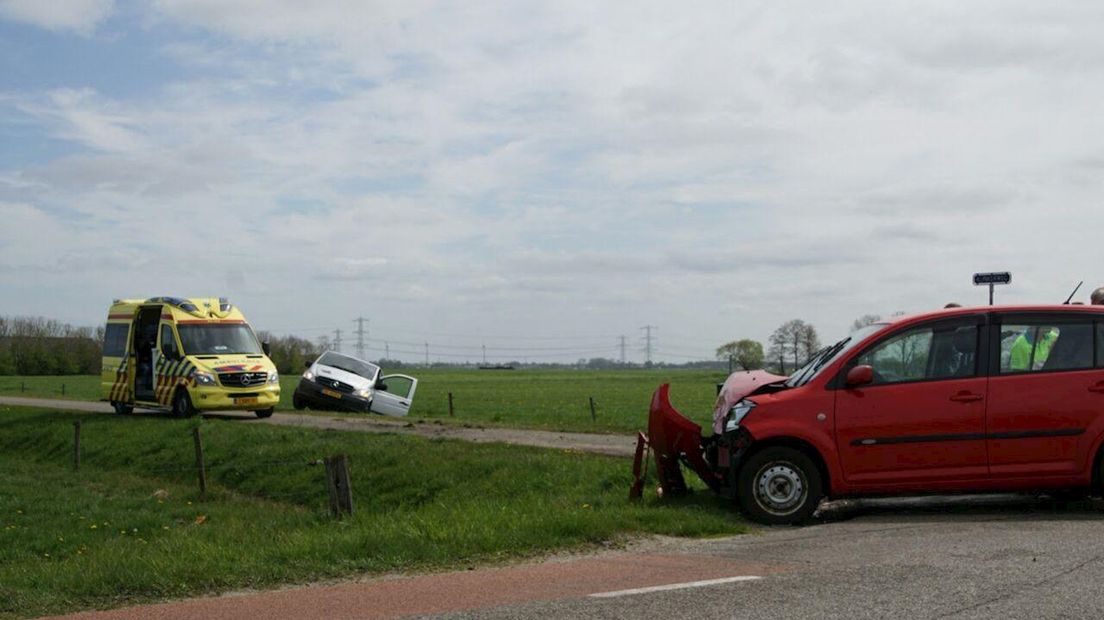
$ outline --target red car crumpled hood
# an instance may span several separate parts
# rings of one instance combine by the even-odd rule
[[[723,384],[715,404],[713,420],[713,430],[715,434],[721,434],[723,430],[724,417],[733,405],[749,395],[753,394],[765,385],[785,380],[785,376],[776,375],[764,370],[734,372],[730,375]]]

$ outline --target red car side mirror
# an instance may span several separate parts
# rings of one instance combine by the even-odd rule
[[[856,387],[872,383],[874,379],[873,368],[868,365],[859,365],[849,370],[846,377],[846,385],[849,387]]]

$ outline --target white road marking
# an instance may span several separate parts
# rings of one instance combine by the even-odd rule
[[[751,581],[761,579],[760,576],[747,575],[732,577],[672,584],[615,591],[605,592],[590,594],[589,597],[600,598],[608,598],[671,590],[695,588],[745,581]]]

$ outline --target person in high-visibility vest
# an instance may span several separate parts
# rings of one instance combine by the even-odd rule
[[[1047,327],[1034,327],[1026,330],[1017,337],[1011,348],[1010,365],[1011,370],[1037,370],[1043,367],[1059,334],[1057,328]]]

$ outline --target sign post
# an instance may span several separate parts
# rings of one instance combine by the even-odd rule
[[[973,276],[973,282],[975,286],[988,285],[989,289],[989,305],[993,305],[994,297],[994,285],[1006,285],[1011,283],[1011,272],[990,272],[988,273],[975,273]]]

